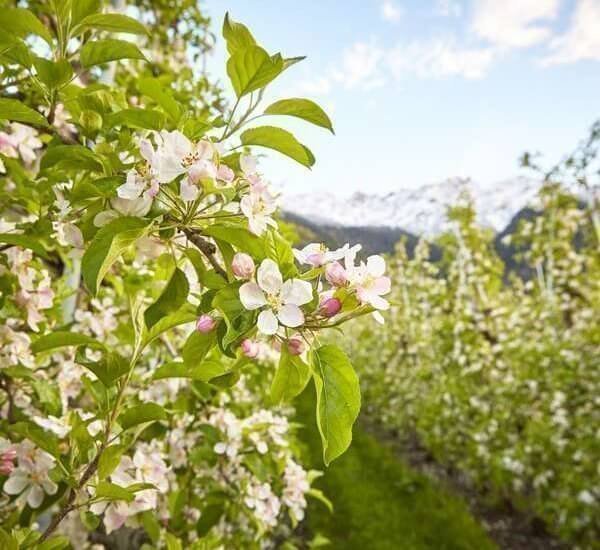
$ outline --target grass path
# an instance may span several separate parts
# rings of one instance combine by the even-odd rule
[[[390,449],[358,426],[350,449],[327,469],[325,475],[316,483],[334,503],[334,513],[330,514],[323,505],[311,499],[308,512],[308,526],[312,534],[320,533],[331,541],[329,548],[344,550],[490,550],[496,548],[482,528],[470,514],[465,503],[459,498],[442,489],[398,459]],[[312,468],[324,470],[320,439],[314,420],[314,395],[310,389],[299,398],[297,405],[298,419],[305,426],[299,433],[306,446],[307,459]]]

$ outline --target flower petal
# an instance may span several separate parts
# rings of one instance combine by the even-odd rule
[[[4,484],[3,489],[7,494],[14,495],[21,493],[28,484],[28,479],[27,475],[23,472],[15,470],[9,478]]]
[[[283,285],[281,291],[281,297],[284,304],[292,304],[299,306],[303,305],[311,301],[313,296],[313,290],[312,286],[309,282],[298,279],[289,279]]]
[[[376,255],[372,255],[367,258],[367,270],[370,275],[374,277],[380,277],[384,275],[386,266],[383,257]]]
[[[245,309],[250,310],[254,310],[266,305],[267,302],[264,294],[260,287],[255,282],[247,282],[242,285],[239,290],[240,300]]]
[[[269,294],[274,295],[278,294],[281,289],[283,282],[282,276],[277,263],[270,259],[264,259],[257,271],[257,278],[259,286],[266,292]]]
[[[379,295],[383,295],[389,293],[391,289],[391,281],[389,277],[379,277],[372,283],[372,289],[375,293]]]
[[[258,330],[262,333],[266,335],[272,335],[276,333],[278,328],[278,323],[277,319],[272,310],[268,309],[261,312],[258,317],[257,324]]]
[[[293,304],[287,304],[280,308],[278,313],[278,317],[281,323],[286,326],[294,328],[299,326],[304,323],[304,315],[301,309],[297,305]]]
[[[27,497],[27,501],[28,505],[32,508],[38,508],[41,504],[43,500],[44,496],[44,492],[39,485],[32,485],[28,493]]]

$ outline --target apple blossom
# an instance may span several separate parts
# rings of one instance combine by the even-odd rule
[[[244,339],[241,344],[241,349],[244,355],[249,358],[253,359],[257,357],[259,353],[259,343],[255,341],[248,339]]]
[[[342,305],[341,301],[337,298],[333,297],[327,297],[321,301],[319,308],[320,313],[326,317],[332,317],[336,315],[342,309]]]
[[[257,326],[260,332],[267,335],[272,335],[276,333],[280,322],[284,326],[295,328],[304,324],[304,314],[299,307],[311,301],[313,293],[312,285],[308,282],[298,279],[290,279],[284,282],[278,266],[272,259],[264,259],[257,271],[257,283],[253,282],[244,283],[239,290],[240,299],[244,307],[249,310],[261,309],[258,318]]]
[[[266,231],[268,227],[276,227],[278,223],[270,216],[277,210],[277,202],[275,197],[266,189],[258,191],[251,188],[250,193],[243,196],[240,202],[240,208],[243,214],[247,217],[250,230],[257,235],[261,235]]]
[[[337,250],[331,251],[323,243],[312,243],[307,245],[302,249],[293,249],[294,255],[298,262],[302,264],[307,264],[315,267],[319,267],[344,258],[350,251],[357,252],[361,249],[361,245],[356,245],[350,249],[349,244],[347,244]]]
[[[391,286],[390,278],[384,275],[386,267],[385,261],[381,256],[373,255],[368,257],[366,263],[362,262],[355,267],[354,260],[355,254],[351,252],[345,257],[346,271],[349,283],[356,291],[357,297],[362,304],[367,304],[378,310],[385,310],[389,309],[389,302],[381,297],[390,292]],[[383,318],[379,312],[374,312],[374,317],[378,322],[383,323]]]
[[[212,331],[216,326],[216,322],[214,318],[209,315],[203,314],[198,319],[196,323],[196,331],[203,333],[208,333]]]
[[[298,334],[289,338],[286,343],[288,351],[292,355],[300,355],[304,352],[306,347],[304,342]]]
[[[348,277],[346,271],[342,265],[338,261],[334,261],[326,265],[325,272],[325,277],[328,282],[334,286],[340,287],[345,285],[348,281]]]
[[[59,487],[50,479],[48,473],[55,467],[55,459],[48,453],[36,447],[29,440],[24,440],[17,448],[18,465],[11,473],[3,488],[4,492],[10,495],[19,495],[18,500],[25,502],[32,508],[39,508],[44,498],[45,494],[54,495]]]
[[[250,279],[254,275],[255,269],[255,265],[254,261],[251,256],[245,253],[239,252],[234,255],[231,266],[233,272],[235,276],[241,279]]]

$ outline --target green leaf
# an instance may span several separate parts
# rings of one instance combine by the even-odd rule
[[[283,61],[281,57],[275,56],[271,57],[265,50],[256,45],[237,50],[231,56],[227,62],[227,72],[237,96],[241,97],[264,87],[277,77],[284,69]]]
[[[222,29],[222,34],[226,41],[229,54],[233,54],[240,49],[244,49],[257,44],[251,33],[245,25],[234,21],[230,18],[227,12],[225,16]]]
[[[157,78],[144,78],[138,82],[138,88],[140,92],[155,101],[175,123],[179,122],[184,107],[172,97],[169,86],[167,86]]]
[[[48,30],[44,25],[30,10],[22,8],[12,8],[4,6],[0,11],[0,29],[9,34],[13,34],[20,37],[24,37],[30,34],[34,34],[41,37],[52,47],[52,36]]]
[[[165,127],[165,115],[161,112],[149,109],[131,108],[113,113],[106,117],[106,122],[108,127],[123,126],[140,129],[147,129],[159,131]]]
[[[124,59],[137,59],[147,61],[144,55],[135,44],[127,41],[115,39],[102,39],[104,40],[88,41],[81,49],[80,60],[83,67],[87,68],[113,61]]]
[[[119,416],[119,423],[124,431],[125,430],[143,423],[161,420],[165,420],[167,417],[165,410],[160,405],[150,402],[128,408]]]
[[[144,341],[144,345],[147,345],[164,332],[177,326],[195,321],[197,318],[196,310],[191,304],[187,303],[177,311],[163,318],[159,321],[145,334]]]
[[[325,495],[321,490],[314,488],[310,488],[307,492],[308,495],[323,503],[326,507],[330,513],[333,513],[333,504]]]
[[[0,120],[6,120],[31,124],[39,126],[48,127],[49,125],[46,119],[43,115],[15,99],[0,98]]]
[[[96,498],[102,498],[113,501],[117,501],[121,500],[127,502],[133,501],[135,497],[134,493],[128,489],[107,481],[101,481],[97,483],[95,495]]]
[[[63,535],[54,535],[44,541],[38,545],[36,545],[37,550],[63,550],[70,547],[70,541],[68,537]]]
[[[301,393],[306,386],[310,378],[310,367],[298,356],[294,356],[290,354],[284,345],[281,352],[280,360],[271,385],[271,398],[274,404],[279,404],[284,401],[289,401]]]
[[[311,151],[297,140],[291,133],[281,128],[270,126],[262,126],[249,129],[243,132],[240,137],[242,144],[248,146],[260,146],[273,149],[295,160],[301,164],[309,168],[314,165],[315,159]]]
[[[182,550],[183,548],[182,544],[179,538],[172,534],[167,532],[165,536],[166,538],[167,550]]]
[[[77,362],[95,374],[105,387],[112,387],[118,379],[129,371],[130,367],[128,361],[116,352],[108,352],[99,361],[88,361],[81,357],[77,357]]]
[[[35,238],[24,234],[6,233],[0,233],[0,243],[18,246],[22,248],[26,248],[32,250],[37,255],[48,260],[49,256],[42,244]]]
[[[86,147],[81,145],[55,145],[47,149],[41,160],[40,167],[43,171],[53,167],[75,170],[87,170],[93,172],[102,172],[104,168],[100,158],[92,151]]]
[[[31,349],[34,354],[46,351],[69,346],[75,346],[88,345],[96,347],[103,347],[103,345],[97,340],[79,332],[63,331],[55,331],[40,337],[31,345]]]
[[[141,522],[144,529],[154,544],[156,544],[160,538],[160,534],[161,528],[154,512],[153,511],[144,511],[141,515]]]
[[[319,348],[312,353],[312,366],[317,398],[316,416],[318,428],[322,438],[324,463],[328,465],[348,448],[352,439],[352,426],[358,415],[360,408],[360,394],[359,381],[349,360],[342,350],[333,345],[326,345]]]
[[[102,0],[76,0],[72,2],[71,17],[71,23],[73,27],[80,23],[84,18],[92,14],[100,11],[102,7]]]
[[[119,464],[125,449],[122,445],[112,445],[106,448],[105,448],[100,457],[98,465],[98,476],[102,481],[112,474]]]
[[[223,348],[227,348],[238,339],[246,332],[252,328],[253,324],[252,314],[244,308],[239,298],[239,288],[242,283],[234,283],[218,291],[212,301],[212,306],[220,311],[223,315],[226,327],[226,330],[221,342]]]
[[[216,331],[214,330],[207,333],[202,333],[196,330],[192,332],[186,341],[182,349],[182,357],[187,368],[199,365],[205,358],[208,353],[216,343]]]
[[[264,245],[262,239],[254,234],[244,227],[229,225],[213,225],[203,229],[203,234],[226,242],[234,246],[241,251],[246,252],[253,257],[260,261],[265,258]]]
[[[276,230],[270,229],[265,234],[263,238],[263,245],[266,257],[271,259],[277,263],[283,275],[287,279],[297,275],[297,269],[295,265],[295,260],[291,244]]]
[[[57,384],[52,384],[46,380],[36,378],[31,383],[44,410],[48,414],[57,417],[61,417],[62,408],[62,404]]]
[[[132,18],[123,14],[111,13],[98,13],[89,15],[82,20],[73,31],[74,37],[88,29],[96,29],[111,32],[127,33],[143,35],[148,34],[148,30],[143,24]]]
[[[94,296],[97,292],[99,285],[107,272],[113,264],[121,255],[126,250],[140,238],[146,234],[149,229],[148,222],[135,217],[122,217],[114,220],[100,229],[96,234],[82,258],[82,269],[83,279],[87,287]]]
[[[311,100],[299,98],[282,99],[274,103],[267,107],[264,114],[277,115],[285,115],[299,118],[316,125],[327,129],[334,133],[331,121],[323,109],[317,104]]]
[[[150,328],[163,318],[177,310],[186,302],[189,290],[189,285],[186,275],[177,267],[163,291],[156,301],[145,310],[144,315],[146,326]]]
[[[56,89],[69,82],[73,75],[73,70],[70,63],[67,60],[63,59],[56,61],[48,60],[41,57],[35,57],[33,61],[39,80],[43,83],[50,89]]]

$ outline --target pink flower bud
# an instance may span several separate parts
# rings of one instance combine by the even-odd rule
[[[217,174],[218,179],[229,183],[233,181],[235,175],[232,169],[227,166],[223,164],[218,167]]]
[[[296,336],[292,336],[292,337],[288,339],[287,344],[288,352],[292,355],[299,355],[303,352],[305,348],[305,344],[301,338]]]
[[[253,276],[255,269],[255,264],[251,256],[245,253],[236,253],[232,261],[232,270],[235,276],[241,279],[249,279]]]
[[[336,315],[340,311],[342,307],[342,303],[339,299],[334,297],[330,297],[325,299],[320,305],[320,313],[326,317],[332,317]]]
[[[204,314],[199,317],[196,326],[197,330],[202,333],[209,333],[214,329],[216,325],[216,321],[209,315]]]
[[[11,474],[14,469],[14,465],[11,459],[6,461],[2,460],[1,462],[0,460],[0,475],[7,476]]]
[[[330,263],[326,266],[325,273],[326,278],[329,283],[335,286],[342,286],[346,284],[348,279],[347,278],[346,270],[344,268],[339,262],[335,261]]]
[[[242,340],[241,347],[242,353],[247,357],[252,359],[257,357],[259,350],[259,346],[258,342],[248,339]]]

